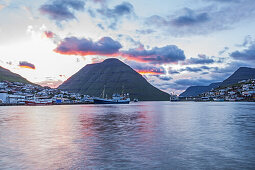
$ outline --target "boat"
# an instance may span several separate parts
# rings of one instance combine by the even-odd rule
[[[170,101],[172,102],[179,101],[179,97],[173,93],[171,94],[170,95]]]
[[[201,100],[204,101],[210,101],[210,98],[208,97],[201,97]]]
[[[225,100],[222,98],[213,98],[214,101],[219,102],[223,102]]]
[[[130,102],[130,98],[126,98],[121,96],[118,94],[116,94],[116,96],[113,95],[112,99],[100,98],[97,97],[92,100],[94,100],[94,104],[129,104]]]
[[[94,104],[129,104],[130,102],[129,94],[122,94],[122,95],[115,93],[117,94],[113,94],[112,98],[110,99],[104,97],[105,91],[105,86],[102,94],[102,98],[98,97],[94,97],[93,100],[94,100]]]
[[[32,98],[34,99],[28,100],[25,101],[25,105],[33,106],[40,105],[52,105],[53,103],[52,99],[42,98],[34,98],[36,97]]]
[[[132,101],[136,102],[140,101],[136,98]]]

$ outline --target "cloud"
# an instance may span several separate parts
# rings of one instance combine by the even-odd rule
[[[178,48],[177,46],[173,45],[166,45],[168,46],[160,47],[155,47],[149,50],[147,50],[143,48],[135,49],[131,49],[127,51],[123,51],[121,52],[122,56],[128,58],[126,59],[135,60],[141,62],[149,63],[154,64],[167,64],[185,60],[186,57],[185,56],[184,51]]]
[[[75,55],[86,56],[90,55],[111,56],[121,56],[129,60],[134,60],[140,62],[154,64],[167,64],[185,60],[185,56],[184,51],[180,49],[174,45],[169,45],[162,47],[155,47],[149,50],[144,49],[143,45],[139,43],[141,47],[124,51],[120,51],[122,45],[118,42],[109,37],[103,37],[98,41],[94,42],[91,40],[84,38],[79,39],[75,37],[68,37],[61,41],[58,45],[56,49],[54,49],[55,52],[66,55]]]
[[[185,69],[181,69],[181,71],[195,72],[199,72],[203,70],[201,68],[193,67],[186,67]]]
[[[236,46],[241,47],[248,47],[253,44],[255,44],[255,39],[254,41],[251,35],[247,35],[244,39],[244,40],[242,44],[239,44]]]
[[[184,14],[179,16],[175,18],[171,21],[170,21],[174,26],[179,27],[187,26],[203,23],[209,21],[210,19],[207,13],[205,12],[199,13],[188,8],[184,8],[184,10],[183,8]]]
[[[98,12],[103,15],[109,18],[117,18],[122,16],[131,14],[133,11],[133,5],[128,2],[124,2],[121,4],[117,5],[112,9],[107,8],[103,9],[99,9]]]
[[[104,37],[102,38],[98,41],[94,42],[91,40],[84,38],[79,39],[75,37],[68,37],[70,38],[66,38],[62,41],[60,43],[56,49],[54,49],[54,51],[61,54],[70,55],[79,55],[81,56],[94,55],[114,56],[114,55],[118,54],[120,48],[122,48],[122,46],[118,41],[114,41],[112,38],[108,37]]]
[[[35,69],[35,65],[26,61],[20,61],[18,66],[22,68]]]
[[[255,61],[255,43],[253,44],[252,44],[246,49],[242,51],[235,51],[230,54],[231,57],[236,60],[251,61]]]
[[[169,33],[175,36],[195,35],[208,34],[218,31],[232,29],[233,25],[240,22],[245,20],[251,18],[251,19],[255,17],[255,9],[254,11],[255,5],[254,0],[241,0],[234,3],[223,3],[221,4],[217,3],[209,4],[205,7],[194,9],[185,8],[174,13],[172,13],[167,16],[161,16],[155,15],[150,17],[146,19],[145,23],[153,28],[160,28],[164,30],[169,34]]]
[[[160,80],[167,81],[169,81],[173,79],[172,77],[166,76],[157,76]]]
[[[0,5],[0,9],[1,11],[4,7],[5,9],[5,5],[1,4]]]
[[[240,0],[203,0],[206,1],[211,1],[223,3],[232,3],[235,2],[233,3],[240,2]]]
[[[52,38],[56,35],[51,31],[44,31],[44,35],[48,38]]]
[[[93,2],[98,3],[104,4],[109,0],[92,0]]]
[[[165,69],[163,67],[159,66],[158,67],[148,64],[141,63],[132,61],[128,61],[124,62],[126,63],[136,71],[141,74],[144,75],[161,75],[166,73]]]
[[[131,16],[129,15],[134,14],[134,8],[132,4],[128,2],[124,2],[120,4],[115,6],[113,9],[108,8],[106,5],[103,5],[102,8],[97,10],[97,12],[107,19],[106,22],[110,20],[110,25],[108,27],[111,29],[116,29],[117,24],[122,17],[127,16]]]
[[[196,85],[197,86],[201,86],[208,85],[214,82],[215,82],[215,80],[209,79],[204,79],[200,78],[198,79],[180,79],[175,81],[174,83],[179,84],[177,85],[188,86],[192,86]]]
[[[49,18],[57,22],[67,21],[71,20],[76,19],[74,12],[77,11],[82,11],[84,10],[85,2],[81,0],[53,0],[55,1],[50,1],[50,3],[41,5],[41,6],[39,9],[41,13],[49,16]]]
[[[187,59],[186,62],[185,60],[183,64],[211,64],[215,63],[215,61],[207,56],[203,54],[199,54],[198,57],[199,58],[193,58]]]
[[[46,86],[47,87],[56,88],[64,82],[62,80],[58,80],[51,79],[47,80],[41,82],[37,82],[35,83],[45,87]]]
[[[171,74],[180,74],[180,72],[176,70],[174,70],[171,68],[169,68],[168,73]]]
[[[225,48],[217,53],[220,55],[221,55],[225,53],[229,50],[229,47],[223,47]]]
[[[151,29],[145,29],[143,30],[136,30],[136,33],[141,34],[145,34],[143,35],[147,34],[150,34],[156,32],[155,30]]]
[[[200,66],[202,67],[188,67],[178,70],[180,72],[186,71],[189,72],[196,72],[194,73],[198,72],[202,72],[201,71],[213,69],[215,67]]]

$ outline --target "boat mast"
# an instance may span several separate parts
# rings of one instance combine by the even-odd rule
[[[104,84],[103,94],[103,98],[104,98],[105,92],[105,86]]]
[[[124,96],[124,85],[122,85],[122,94],[120,95]]]

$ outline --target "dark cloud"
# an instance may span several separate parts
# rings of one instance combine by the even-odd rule
[[[201,54],[197,56],[199,57],[197,58],[193,58],[187,59],[185,62],[184,60],[184,64],[211,64],[215,63],[215,61],[209,57],[205,55]]]
[[[235,72],[238,68],[243,67],[254,67],[255,65],[254,66],[253,62],[246,63],[242,61],[235,61],[228,63],[224,64],[224,67],[212,67],[212,69],[210,71],[210,76],[211,78],[216,80],[217,81],[222,81],[224,80]]]
[[[230,55],[233,59],[237,60],[248,61],[255,61],[255,44],[250,45],[247,49],[246,49],[242,51],[236,51],[231,53]]]
[[[100,29],[105,30],[104,26],[101,24],[97,24],[97,25]]]
[[[153,28],[160,28],[171,34],[175,36],[194,35],[208,34],[214,32],[224,30],[232,29],[233,25],[247,19],[255,17],[255,9],[254,11],[255,5],[254,0],[241,0],[234,3],[227,3],[221,4],[217,3],[209,4],[206,6],[201,8],[195,9],[184,8],[184,9],[171,14],[165,17],[160,16],[156,15],[147,18],[145,23]]]
[[[26,61],[20,61],[18,66],[22,68],[35,69],[35,65]]]
[[[143,48],[137,49],[131,49],[127,51],[122,51],[122,56],[123,56],[131,60],[135,60],[137,61],[150,63],[157,64],[161,64],[172,63],[185,60],[186,57],[185,56],[184,51],[178,48],[177,46],[173,45],[166,45],[168,46],[160,47],[155,47],[150,50],[147,50]]]
[[[172,77],[166,76],[157,76],[160,80],[167,81],[169,81],[173,79]]]
[[[124,34],[119,34],[118,36],[118,40],[122,42],[125,42],[125,44],[130,43],[131,46],[133,46],[137,47],[144,48],[144,45],[138,40],[134,40],[131,36]]]
[[[229,47],[223,47],[225,48],[217,53],[220,55],[221,55],[228,51],[229,49]]]
[[[105,37],[96,42],[85,38],[68,37],[61,41],[60,42],[57,47],[54,51],[61,54],[70,55],[76,55],[85,56],[90,55],[113,56],[121,56],[129,60],[134,60],[140,62],[154,64],[164,64],[173,63],[185,60],[185,56],[184,51],[180,49],[174,45],[169,45],[162,47],[155,47],[148,50],[144,49],[144,45],[139,42],[133,40],[134,39],[128,39],[137,45],[139,45],[139,48],[132,49],[125,51],[120,51],[122,45],[118,42],[109,37]]]
[[[67,21],[71,20],[76,19],[75,15],[74,14],[75,11],[82,11],[84,10],[85,2],[81,0],[56,0],[52,1],[48,2],[50,3],[44,4],[39,8],[39,9],[41,13],[49,16],[49,18],[58,22]]]
[[[193,67],[186,67],[185,69],[181,69],[181,71],[195,72],[200,72],[203,70],[201,68]]]
[[[174,83],[179,85],[186,86],[201,86],[208,85],[216,81],[214,80],[208,79],[204,79],[200,78],[198,79],[180,79],[175,81]]]
[[[241,47],[248,47],[253,44],[255,44],[255,39],[254,41],[251,35],[247,35],[244,39],[244,40],[242,44],[239,44],[236,46]]]
[[[202,66],[200,67],[188,67],[178,70],[180,72],[186,71],[189,72],[196,72],[194,73],[198,72],[202,72],[204,70],[209,70],[213,68],[214,67],[210,68],[212,67]]]
[[[113,9],[111,9],[106,6],[102,6],[102,8],[96,11],[107,19],[106,23],[109,19],[110,21],[110,25],[108,27],[111,29],[116,29],[117,24],[121,17],[122,18],[124,16],[128,16],[134,13],[134,8],[132,4],[128,2],[124,2],[120,4],[115,6]]]
[[[170,69],[168,72],[170,74],[180,74],[180,72],[179,71]]]
[[[99,40],[100,41],[94,42],[85,38],[83,38],[79,39],[75,37],[71,37],[69,38],[65,38],[58,46],[54,51],[61,54],[70,55],[78,55],[82,56],[91,55],[98,55],[113,56],[116,54],[118,54],[120,48],[122,48],[121,44],[117,41],[114,41],[112,38],[108,37],[104,37]]]
[[[209,21],[210,19],[207,13],[205,12],[200,13],[196,13],[196,12],[188,8],[185,8],[184,10],[184,14],[175,18],[171,21],[174,26],[180,27],[193,25],[203,23]]]

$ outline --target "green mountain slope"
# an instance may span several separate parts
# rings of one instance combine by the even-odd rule
[[[195,97],[202,93],[207,92],[215,88],[220,87],[218,86],[222,83],[220,82],[216,83],[213,83],[208,86],[192,86],[188,88],[182,93],[179,95],[182,97]]]
[[[228,86],[232,84],[238,83],[239,81],[251,79],[255,79],[255,68],[241,67],[236,71],[232,74],[232,75],[222,82],[221,87]]]
[[[125,93],[129,93],[131,98],[131,99],[136,98],[140,100],[148,101],[152,101],[169,100],[169,94],[166,93],[156,88],[149,83],[140,74],[135,71],[130,67],[119,60],[111,58],[106,60],[101,63],[87,65],[71,77],[61,85],[60,84],[59,89],[83,94],[87,94],[93,96],[100,96],[105,86],[105,91],[109,98],[114,93],[121,93],[123,88]]]
[[[6,81],[13,82],[17,82],[26,83],[24,84],[30,83],[31,85],[31,82],[30,82],[21,76],[8,70],[9,69],[6,69],[0,66],[0,81]]]

